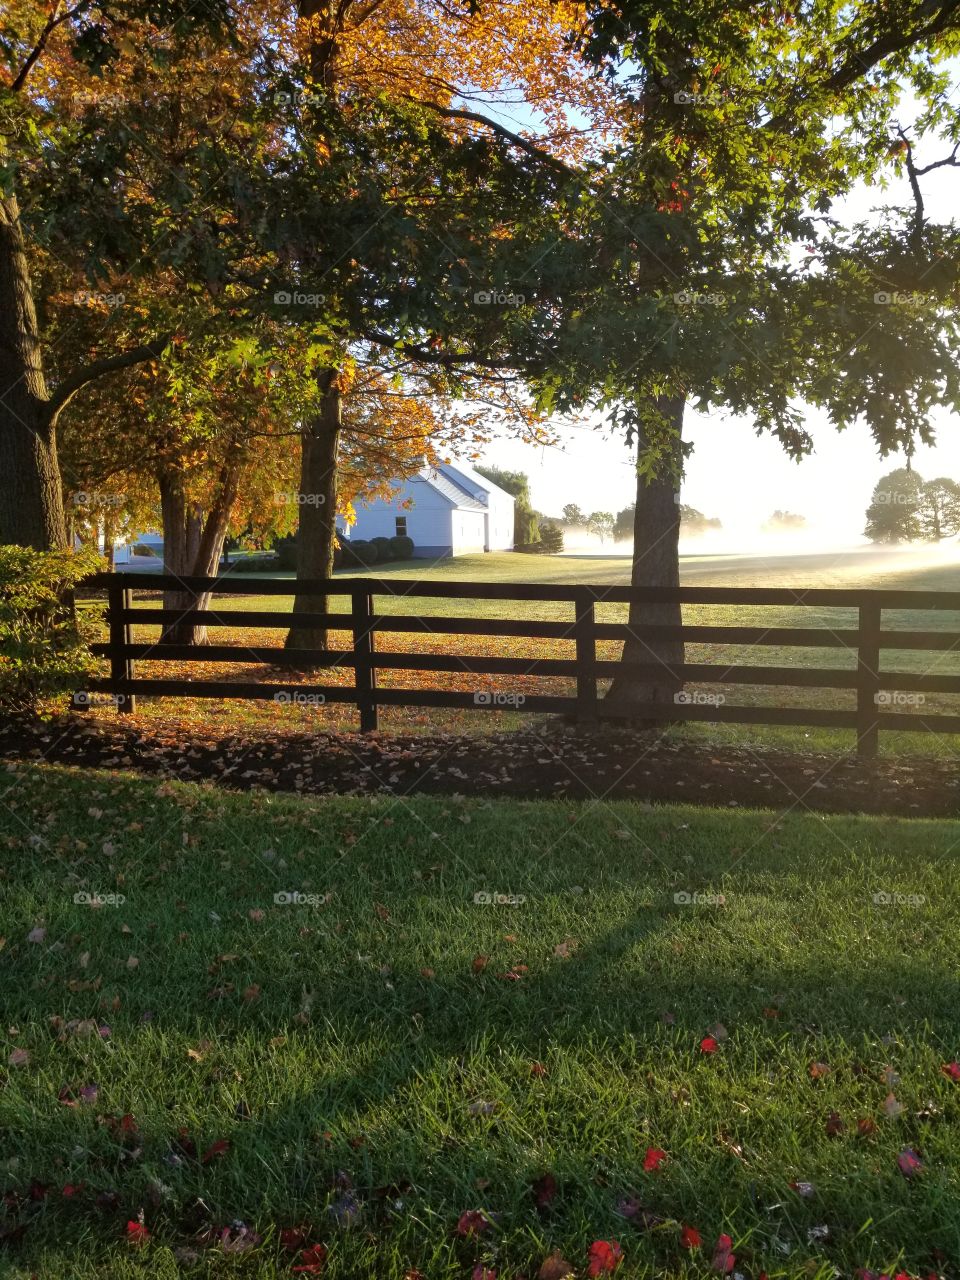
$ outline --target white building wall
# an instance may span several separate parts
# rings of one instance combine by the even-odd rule
[[[452,516],[453,536],[453,554],[459,554],[484,552],[485,527],[486,517],[483,511],[453,510]]]
[[[378,498],[369,504],[357,503],[357,520],[347,534],[351,540],[371,540],[376,537],[396,537],[396,522],[398,517],[406,519],[407,536],[413,539],[415,546],[414,557],[426,558],[452,554],[454,545],[450,503],[425,482],[415,477],[403,484],[390,502]],[[413,505],[405,508],[403,503],[410,500]]]

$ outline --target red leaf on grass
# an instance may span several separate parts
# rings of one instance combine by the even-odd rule
[[[723,1274],[727,1274],[733,1270],[735,1263],[735,1256],[732,1252],[732,1238],[726,1234],[721,1234],[717,1240],[711,1265],[713,1271]]]
[[[140,1247],[150,1239],[150,1233],[143,1223],[137,1220],[128,1220],[126,1227],[126,1237],[129,1244],[136,1247]]]
[[[623,1259],[622,1249],[616,1241],[597,1240],[590,1246],[587,1273],[589,1277],[598,1277],[602,1275],[611,1274],[618,1268]]]
[[[496,1272],[492,1269],[486,1267],[482,1264],[477,1264],[472,1274],[472,1280],[496,1280]]]
[[[960,1082],[960,1063],[955,1061],[948,1064],[944,1064],[941,1068],[941,1072],[956,1082]]]
[[[910,1148],[904,1148],[900,1153],[897,1159],[898,1167],[905,1177],[911,1178],[923,1170],[922,1162],[918,1155]]]
[[[556,1195],[557,1189],[557,1184],[553,1175],[548,1172],[544,1174],[534,1182],[532,1187],[535,1203],[539,1209],[549,1207]]]
[[[459,1235],[469,1237],[489,1229],[490,1222],[482,1211],[470,1210],[462,1213],[459,1217],[456,1230]]]
[[[201,1164],[208,1164],[211,1160],[224,1154],[230,1149],[231,1144],[230,1140],[225,1139],[221,1139],[214,1142],[210,1147],[206,1149],[201,1157]]]
[[[280,1243],[283,1248],[292,1251],[296,1251],[300,1249],[304,1246],[309,1230],[307,1227],[283,1228],[279,1235]]]
[[[715,1038],[708,1036],[701,1040],[700,1045],[700,1051],[705,1054],[712,1054],[716,1052],[718,1048],[718,1043]]]
[[[695,1228],[688,1226],[684,1226],[681,1231],[680,1242],[682,1247],[691,1250],[701,1248],[702,1240],[700,1234]]]
[[[663,1161],[667,1158],[667,1154],[664,1150],[650,1147],[646,1151],[643,1164],[644,1170],[649,1172],[657,1170]]]
[[[325,1246],[321,1244],[315,1244],[303,1250],[300,1256],[301,1262],[291,1268],[294,1273],[320,1274],[326,1259],[327,1253]]]

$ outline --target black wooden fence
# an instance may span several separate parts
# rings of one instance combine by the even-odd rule
[[[336,652],[216,643],[198,647],[132,639],[132,626],[180,623],[231,628],[289,628],[294,618],[289,612],[243,609],[179,610],[133,606],[133,592],[179,591],[291,596],[294,585],[290,580],[232,576],[218,579],[107,573],[87,579],[85,588],[108,593],[109,643],[93,645],[93,652],[110,660],[110,676],[90,681],[89,690],[112,695],[121,711],[134,711],[136,695],[318,701],[356,704],[362,732],[377,729],[379,706],[503,709],[498,695],[439,689],[378,688],[378,669],[471,674],[576,678],[575,695],[525,695],[520,711],[571,714],[584,723],[625,715],[598,697],[597,682],[622,673],[625,665],[639,678],[669,683],[822,688],[856,691],[856,709],[705,704],[696,694],[677,694],[668,719],[855,729],[860,754],[875,755],[879,728],[960,734],[960,715],[933,715],[883,709],[908,700],[907,694],[960,693],[960,675],[881,671],[881,650],[960,651],[960,631],[883,629],[883,610],[960,610],[960,592],[877,590],[682,587],[678,589],[339,578],[298,584],[300,595],[350,598],[350,612],[298,613],[297,624],[351,633],[350,647]],[[661,661],[623,663],[597,659],[596,641],[624,641],[631,637],[643,642],[677,640],[757,647],[774,646],[833,648],[856,654],[856,667],[840,668],[685,663],[666,667]],[[855,608],[858,625],[846,628],[721,625],[672,626],[596,621],[596,605],[676,602],[705,605]],[[322,665],[353,668],[353,686],[298,683],[214,681],[143,677],[135,673],[139,664],[169,660],[252,663],[306,670],[322,658]],[[379,651],[375,639],[391,632],[557,639],[575,642],[574,658],[541,658]],[[425,616],[412,613],[375,612],[375,597],[559,603],[570,606],[570,620]],[[75,695],[75,707],[89,701],[87,693]]]

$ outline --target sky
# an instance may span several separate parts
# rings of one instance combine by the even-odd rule
[[[808,410],[805,424],[814,441],[814,453],[799,463],[790,460],[776,440],[757,436],[749,421],[720,413],[699,414],[687,409],[683,437],[694,444],[682,488],[682,501],[723,522],[723,533],[712,538],[718,550],[751,550],[763,540],[759,528],[775,509],[788,510],[805,516],[808,526],[802,538],[805,547],[842,547],[863,544],[864,513],[879,477],[905,461],[900,454],[881,459],[865,422],[840,433],[817,410]],[[603,510],[615,513],[635,500],[636,484],[632,458],[622,438],[586,425],[572,426],[554,418],[551,425],[559,438],[558,447],[542,448],[511,441],[497,441],[484,450],[482,462],[528,473],[535,508],[547,514],[558,514],[566,503],[576,503],[586,512]],[[935,414],[936,448],[917,447],[913,467],[925,480],[944,475],[960,481],[960,423],[955,415],[945,409]],[[832,210],[843,222],[853,223],[889,205],[913,205],[905,178],[882,189],[861,184]],[[958,171],[945,168],[921,179],[928,218],[946,220],[956,211],[960,189]],[[942,144],[917,154],[921,165],[941,156],[950,149]],[[906,104],[904,120],[912,114]]]

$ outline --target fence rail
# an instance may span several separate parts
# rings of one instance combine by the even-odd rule
[[[883,626],[883,611],[960,610],[960,592],[877,590],[682,587],[671,589],[612,586],[431,582],[345,578],[304,582],[250,577],[202,578],[106,573],[86,579],[85,590],[107,593],[109,642],[91,646],[95,654],[109,659],[110,675],[90,681],[90,691],[111,694],[122,712],[135,711],[137,695],[289,700],[311,695],[328,703],[354,703],[364,732],[377,729],[379,706],[497,709],[502,704],[478,694],[444,689],[379,688],[376,673],[387,670],[574,678],[576,693],[525,695],[521,711],[570,713],[580,722],[622,718],[629,712],[598,697],[597,682],[629,671],[634,677],[680,689],[687,683],[836,689],[856,692],[856,709],[703,704],[680,692],[669,709],[668,719],[855,729],[860,754],[875,755],[880,728],[960,734],[960,715],[925,716],[882,709],[885,691],[960,693],[960,675],[882,671],[881,650],[960,651],[960,632],[903,630]],[[617,623],[596,621],[596,606],[610,603],[828,607],[856,610],[857,626],[815,627]],[[597,641],[677,641],[758,647],[777,646],[831,648],[856,656],[856,667],[830,668],[649,661],[613,661],[597,658]],[[134,625],[285,628],[295,624],[349,634],[349,646],[335,651],[221,644],[198,646],[132,639]],[[353,687],[343,685],[145,678],[136,674],[136,665],[174,659],[205,663],[229,661],[291,668],[348,667],[354,670]],[[565,640],[572,642],[575,657],[531,659],[482,655],[377,651],[378,635],[419,633]],[[376,597],[569,604],[569,622],[513,618],[440,617],[375,612]],[[134,591],[155,593],[159,590],[222,595],[297,595],[323,604],[316,612],[294,614],[266,609],[135,608]],[[327,597],[347,597],[349,609],[339,612],[328,609]],[[82,708],[86,694],[76,694],[73,705]]]

